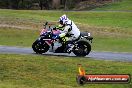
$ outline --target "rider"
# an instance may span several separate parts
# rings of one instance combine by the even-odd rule
[[[73,46],[69,46],[73,43],[71,42],[79,38],[80,36],[80,31],[73,21],[69,20],[65,14],[61,16],[59,20],[60,25],[62,29],[61,31],[62,31],[60,35],[59,36],[62,40],[62,42],[67,44],[66,48],[66,52],[70,52],[72,47]]]

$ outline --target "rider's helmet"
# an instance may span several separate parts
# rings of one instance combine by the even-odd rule
[[[65,14],[61,16],[59,20],[59,22],[61,25],[65,25],[69,20]]]

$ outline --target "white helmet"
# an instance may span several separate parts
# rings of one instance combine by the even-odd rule
[[[65,14],[61,16],[59,20],[60,24],[66,24],[69,20]]]

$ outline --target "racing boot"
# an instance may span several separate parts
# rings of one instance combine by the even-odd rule
[[[71,53],[74,46],[73,44],[67,44],[65,49],[64,50],[65,53]]]

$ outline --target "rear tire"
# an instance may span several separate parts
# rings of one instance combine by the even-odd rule
[[[83,41],[79,41],[78,43],[77,41],[77,46],[73,49],[73,53],[77,56],[83,56],[83,57],[89,54],[91,50],[91,45],[87,42]]]
[[[48,44],[37,39],[32,45],[32,48],[34,51],[35,52],[38,54],[41,54],[47,52],[49,49],[49,45]]]

